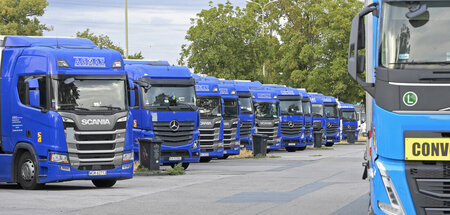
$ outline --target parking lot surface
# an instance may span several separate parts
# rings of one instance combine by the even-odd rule
[[[367,214],[369,184],[361,179],[363,169],[361,164],[365,147],[362,143],[354,145],[335,145],[332,150],[308,150],[291,153],[283,151],[269,153],[280,157],[275,158],[255,159],[238,159],[214,160],[209,163],[191,164],[185,175],[179,176],[136,176],[130,180],[119,181],[113,188],[105,189],[96,189],[90,181],[76,181],[48,184],[44,190],[32,191],[21,190],[16,185],[8,184],[0,184],[0,214],[150,214],[312,214]]]

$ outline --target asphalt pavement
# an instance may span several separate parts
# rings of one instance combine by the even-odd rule
[[[270,152],[278,158],[213,160],[209,163],[192,164],[183,176],[136,176],[130,180],[119,181],[112,189],[96,189],[90,181],[76,181],[47,184],[44,190],[32,191],[20,190],[17,185],[0,183],[0,214],[46,214],[172,214],[301,214],[328,215],[367,214],[369,184],[361,178],[363,169],[361,164],[365,147],[362,143],[354,145],[335,145],[332,150],[308,150],[291,153],[286,151]]]

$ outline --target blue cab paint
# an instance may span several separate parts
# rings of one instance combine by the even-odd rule
[[[312,108],[310,95],[307,93],[305,89],[298,89],[302,96],[303,116],[304,114],[305,129],[304,138],[306,142],[307,145],[313,145],[313,121]]]
[[[358,138],[358,124],[356,114],[356,112],[353,104],[349,104],[341,102],[339,106],[342,129],[341,130],[341,136],[342,140],[347,140],[348,135],[352,133],[354,134],[354,137],[356,141]]]

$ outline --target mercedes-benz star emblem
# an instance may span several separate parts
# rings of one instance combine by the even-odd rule
[[[169,126],[173,131],[177,131],[179,128],[179,122],[176,120],[172,120],[169,125]]]
[[[288,124],[289,127],[292,128],[294,127],[294,122],[293,121],[289,121]]]

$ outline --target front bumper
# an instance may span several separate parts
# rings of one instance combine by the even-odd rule
[[[306,144],[306,140],[305,138],[301,138],[301,136],[296,136],[298,137],[282,137],[281,142],[281,148],[292,147],[298,148],[299,147],[304,147],[308,144]]]
[[[192,163],[199,162],[200,158],[200,147],[192,148],[193,143],[190,144],[181,146],[179,146],[173,147],[165,145],[161,145],[161,157],[160,161],[162,164],[177,163]]]

